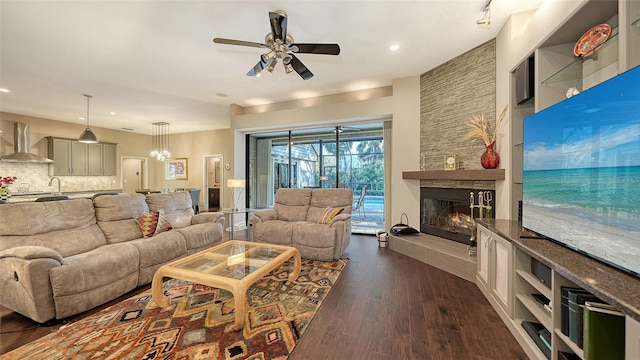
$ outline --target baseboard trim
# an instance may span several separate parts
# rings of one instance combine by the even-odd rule
[[[435,267],[464,279],[475,283],[477,268],[477,260],[476,255],[469,256],[469,253],[467,245],[431,235],[423,234],[403,236],[395,236],[391,235],[389,241],[389,248],[395,251]]]

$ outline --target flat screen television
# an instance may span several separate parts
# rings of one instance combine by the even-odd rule
[[[524,119],[524,142],[522,226],[527,229],[593,258],[640,277],[640,70],[639,66],[528,117]]]

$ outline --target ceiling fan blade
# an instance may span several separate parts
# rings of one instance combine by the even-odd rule
[[[267,62],[265,61],[263,61],[263,57],[261,57],[261,60],[246,74],[249,76],[258,76],[267,66]]]
[[[284,43],[286,39],[287,23],[287,16],[285,12],[281,10],[277,10],[274,12],[269,12],[269,16],[271,28],[272,35],[274,40],[279,39]]]
[[[236,45],[252,47],[265,48],[269,49],[269,46],[265,44],[253,42],[237,40],[220,38],[214,38],[213,41],[215,43],[232,45]]]
[[[294,70],[305,80],[311,79],[314,76],[312,72],[293,54],[289,54],[287,55],[292,57],[290,63]]]
[[[338,44],[329,44],[307,43],[292,43],[291,47],[295,46],[299,49],[295,53],[308,53],[317,54],[336,55],[340,55],[340,48]]]

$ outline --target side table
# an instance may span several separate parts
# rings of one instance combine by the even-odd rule
[[[226,218],[226,220],[229,225],[226,229],[229,233],[229,240],[234,240],[234,232],[243,231],[248,229],[247,223],[248,224],[250,214],[255,210],[251,208],[238,208],[240,209],[223,208],[222,212]],[[236,216],[237,215],[243,215],[245,221],[244,225],[235,225],[234,221]]]

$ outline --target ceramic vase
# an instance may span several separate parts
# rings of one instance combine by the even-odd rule
[[[481,157],[481,165],[486,169],[496,169],[499,164],[500,159],[498,153],[494,151],[495,141],[490,144],[486,146],[486,150]]]

